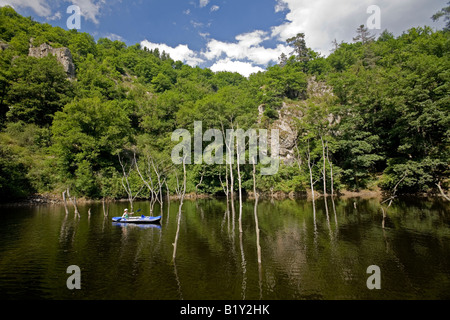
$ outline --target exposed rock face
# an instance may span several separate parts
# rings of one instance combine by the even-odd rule
[[[296,141],[298,138],[298,132],[296,128],[295,120],[303,117],[303,113],[302,109],[304,106],[306,101],[299,101],[295,104],[288,104],[284,101],[278,112],[278,119],[271,123],[268,129],[279,129],[279,140],[280,160],[286,164],[292,164],[295,160],[295,149]],[[317,97],[327,95],[332,95],[332,89],[322,82],[317,82],[313,76],[308,81],[307,97]],[[265,110],[265,105],[258,106],[259,116],[259,123]],[[331,115],[328,120],[331,122],[339,121]],[[270,135],[269,133],[268,144],[270,147]]]
[[[62,65],[69,78],[75,78],[75,65],[74,65],[71,53],[69,49],[65,47],[59,48],[54,48],[47,44],[43,44],[38,47],[30,47],[29,52],[29,56],[40,58],[46,57],[50,54],[54,55],[57,59]]]
[[[9,46],[10,45],[1,41],[0,42],[0,51],[2,51],[6,50]]]
[[[296,142],[298,136],[298,132],[295,128],[295,119],[302,117],[303,115],[298,105],[289,106],[284,101],[281,108],[278,111],[278,119],[271,123],[269,130],[274,130],[275,129],[279,131],[279,146],[280,158],[284,163],[289,164],[295,160],[294,155],[295,142]],[[259,113],[260,119],[263,114],[265,109],[264,105],[258,107]],[[271,135],[269,132],[268,141],[269,148],[271,144]]]

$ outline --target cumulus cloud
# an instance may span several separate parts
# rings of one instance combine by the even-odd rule
[[[220,8],[218,5],[214,5],[210,8],[210,12],[218,11]]]
[[[278,57],[283,53],[287,53],[291,51],[291,49],[285,45],[280,44],[275,48],[267,48],[261,45],[263,41],[270,39],[267,35],[269,33],[259,30],[253,31],[253,32],[241,34],[235,37],[238,42],[224,42],[213,39],[208,42],[206,50],[202,54],[209,60],[217,59],[223,57],[233,60],[248,60],[253,63],[259,65],[265,65],[272,61],[277,61]]]
[[[51,10],[50,8],[46,2],[46,0],[0,0],[0,6],[4,6],[8,5],[16,9],[19,8],[30,8],[37,14],[42,17],[50,16],[51,14]]]
[[[275,7],[275,12],[280,12],[284,11],[288,9],[287,3],[283,0],[277,0],[277,3]]]
[[[97,24],[99,23],[98,18],[100,11],[101,7],[106,3],[106,0],[100,0],[96,1],[92,0],[66,0],[66,2],[70,2],[75,5],[79,5],[81,12],[85,19],[92,21],[93,23]]]
[[[260,71],[265,71],[261,67],[255,66],[248,62],[237,61],[233,61],[229,59],[222,59],[213,64],[210,68],[213,72],[226,71],[239,73],[244,76],[247,77],[253,73],[256,73]]]
[[[172,59],[176,61],[181,61],[191,66],[196,66],[205,61],[197,56],[198,55],[186,45],[179,45],[175,47],[171,47],[166,44],[153,43],[147,40],[141,41],[141,46],[147,48],[151,50],[158,48],[160,52],[164,51],[169,54]]]
[[[271,36],[280,41],[284,41],[300,32],[304,32],[307,45],[316,51],[327,54],[332,47],[331,42],[335,39],[339,41],[351,42],[359,25],[363,24],[367,25],[367,19],[371,16],[367,12],[368,7],[375,4],[381,8],[381,30],[372,30],[372,34],[376,34],[383,30],[387,29],[397,35],[409,28],[432,24],[430,16],[443,6],[441,0],[431,0],[427,1],[417,0],[398,0],[394,1],[388,0],[348,0],[344,1],[324,0],[277,0],[275,7],[276,12],[286,12],[285,22],[271,28]]]
[[[10,5],[14,8],[30,8],[38,15],[42,17],[47,17],[48,20],[60,19],[61,15],[60,13],[56,13],[56,14],[52,16],[52,11],[49,4],[48,5],[49,0],[0,0],[0,6]],[[86,19],[91,21],[97,24],[99,23],[98,18],[100,11],[101,7],[106,3],[106,0],[65,0],[63,1],[79,6],[82,14]]]
[[[105,37],[112,41],[118,41],[125,42],[125,39],[121,36],[113,33],[109,33],[105,35]]]

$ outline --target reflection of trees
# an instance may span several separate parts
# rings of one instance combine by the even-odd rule
[[[183,185],[182,189],[178,184],[178,177],[177,180],[177,193],[180,200],[179,208],[178,212],[177,221],[177,229],[174,243],[173,244],[174,249],[173,252],[173,259],[174,261],[176,257],[177,247],[178,241],[180,228],[181,218],[183,203],[186,191],[186,184],[187,180],[186,175],[186,168],[185,164],[186,156],[183,160]]]
[[[245,300],[246,289],[247,283],[247,263],[245,257],[243,243],[243,233],[241,232],[239,233],[240,243],[241,258],[242,276],[242,299]]]
[[[259,286],[259,299],[262,299],[262,259],[261,255],[260,234],[259,224],[258,213],[258,196],[255,192],[254,216],[255,220],[256,247],[257,251],[258,270],[259,282],[258,280]]]
[[[68,214],[66,214],[62,222],[59,235],[59,240],[61,245],[66,248],[68,246],[72,247],[74,244],[76,234],[79,226],[80,220],[78,216],[76,215],[73,220],[69,220],[69,218]]]
[[[433,261],[439,263],[448,257],[440,246],[434,247],[427,239],[439,241],[448,234],[449,219],[444,207],[439,208],[431,202],[421,201],[417,206],[408,202],[395,201],[386,214],[385,230],[381,229],[380,200],[359,199],[356,213],[353,206],[353,200],[343,200],[331,198],[332,204],[328,202],[329,214],[327,218],[325,204],[320,199],[316,199],[316,216],[314,220],[311,201],[295,200],[276,201],[274,206],[256,197],[254,202],[244,203],[243,226],[246,231],[232,242],[230,215],[224,214],[226,203],[218,200],[199,200],[198,205],[204,212],[204,220],[196,210],[196,203],[184,201],[181,212],[177,202],[172,203],[172,218],[168,227],[173,231],[162,236],[161,252],[166,251],[167,275],[172,285],[171,296],[181,299],[188,299],[199,294],[190,284],[192,280],[200,282],[199,287],[219,295],[222,289],[225,297],[237,299],[259,299],[334,298],[363,298],[368,296],[354,286],[366,275],[363,269],[372,264],[380,265],[383,269],[388,267],[404,282],[407,289],[417,286],[417,267],[412,266],[416,258],[422,268],[425,264],[424,256],[411,256],[417,250],[432,254]],[[155,264],[142,273],[142,260],[150,246],[154,251],[158,244],[148,231],[144,233],[128,228],[129,234],[118,255],[112,248],[110,255],[116,254],[107,262],[112,263],[117,260],[123,271],[127,266],[144,280],[162,262],[158,259],[145,259],[146,263]],[[70,244],[76,233],[72,211],[63,229],[69,233],[65,237],[62,232],[60,237],[68,239],[65,246],[71,249]],[[174,242],[179,243],[176,249],[174,245],[175,257],[170,267],[170,261],[173,257],[170,245]],[[425,272],[433,284],[438,277]],[[81,222],[85,228],[87,216],[82,215]],[[217,284],[208,276],[212,270]],[[184,230],[185,223],[189,231],[186,240]],[[79,241],[84,232],[79,231],[76,237]],[[91,224],[93,228],[96,217],[93,213]],[[186,277],[186,272],[193,269],[194,273]],[[262,252],[266,260],[262,268]],[[417,238],[416,230],[420,230],[421,236]],[[443,258],[436,257],[436,253],[442,253]],[[99,206],[100,222],[103,218]],[[234,237],[239,234],[236,227]],[[412,243],[404,243],[406,238]],[[175,242],[175,230],[178,236]]]
[[[179,280],[176,262],[176,258],[177,248],[179,236],[181,220],[181,218],[183,203],[186,191],[186,180],[187,182],[186,173],[186,169],[185,162],[186,158],[187,157],[183,158],[183,184],[182,189],[178,184],[178,176],[177,179],[177,193],[180,201],[177,218],[177,228],[176,233],[175,240],[173,244],[173,256],[172,254],[174,268],[174,272],[178,288],[180,299],[184,299],[183,298],[181,290],[181,284]]]

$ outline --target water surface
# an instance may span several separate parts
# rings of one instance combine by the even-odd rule
[[[60,205],[2,207],[2,222],[0,226],[0,299],[27,299],[152,300],[209,299],[245,300],[350,299],[450,299],[450,205],[440,200],[411,198],[397,199],[388,210],[384,221],[379,199],[329,199],[325,202],[322,197],[315,202],[315,214],[311,200],[245,201],[240,222],[238,202],[234,204],[234,212],[224,199],[184,201],[178,226],[179,201],[164,202],[161,227],[144,227],[116,224],[111,221],[112,216],[119,216],[128,203],[111,203],[109,217],[105,218],[101,203],[80,206],[81,218],[74,217],[73,210],[67,215]],[[372,265],[379,265],[381,273],[381,290],[368,290],[366,283],[368,277],[367,268]],[[67,269],[71,264],[81,268],[81,290],[68,290],[66,283],[68,278]],[[138,202],[133,206],[148,215],[150,210],[148,202]],[[175,238],[178,230],[176,257],[173,258]],[[158,206],[153,215],[161,214]],[[243,233],[239,232],[241,222]],[[92,215],[87,214],[90,207]]]

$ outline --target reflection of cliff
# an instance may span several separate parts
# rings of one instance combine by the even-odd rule
[[[75,78],[75,66],[73,62],[72,55],[69,49],[65,47],[59,48],[54,48],[49,45],[44,43],[37,47],[30,47],[29,52],[29,56],[37,58],[42,58],[47,56],[51,54],[55,56],[59,63],[61,63],[63,67],[69,78]]]

